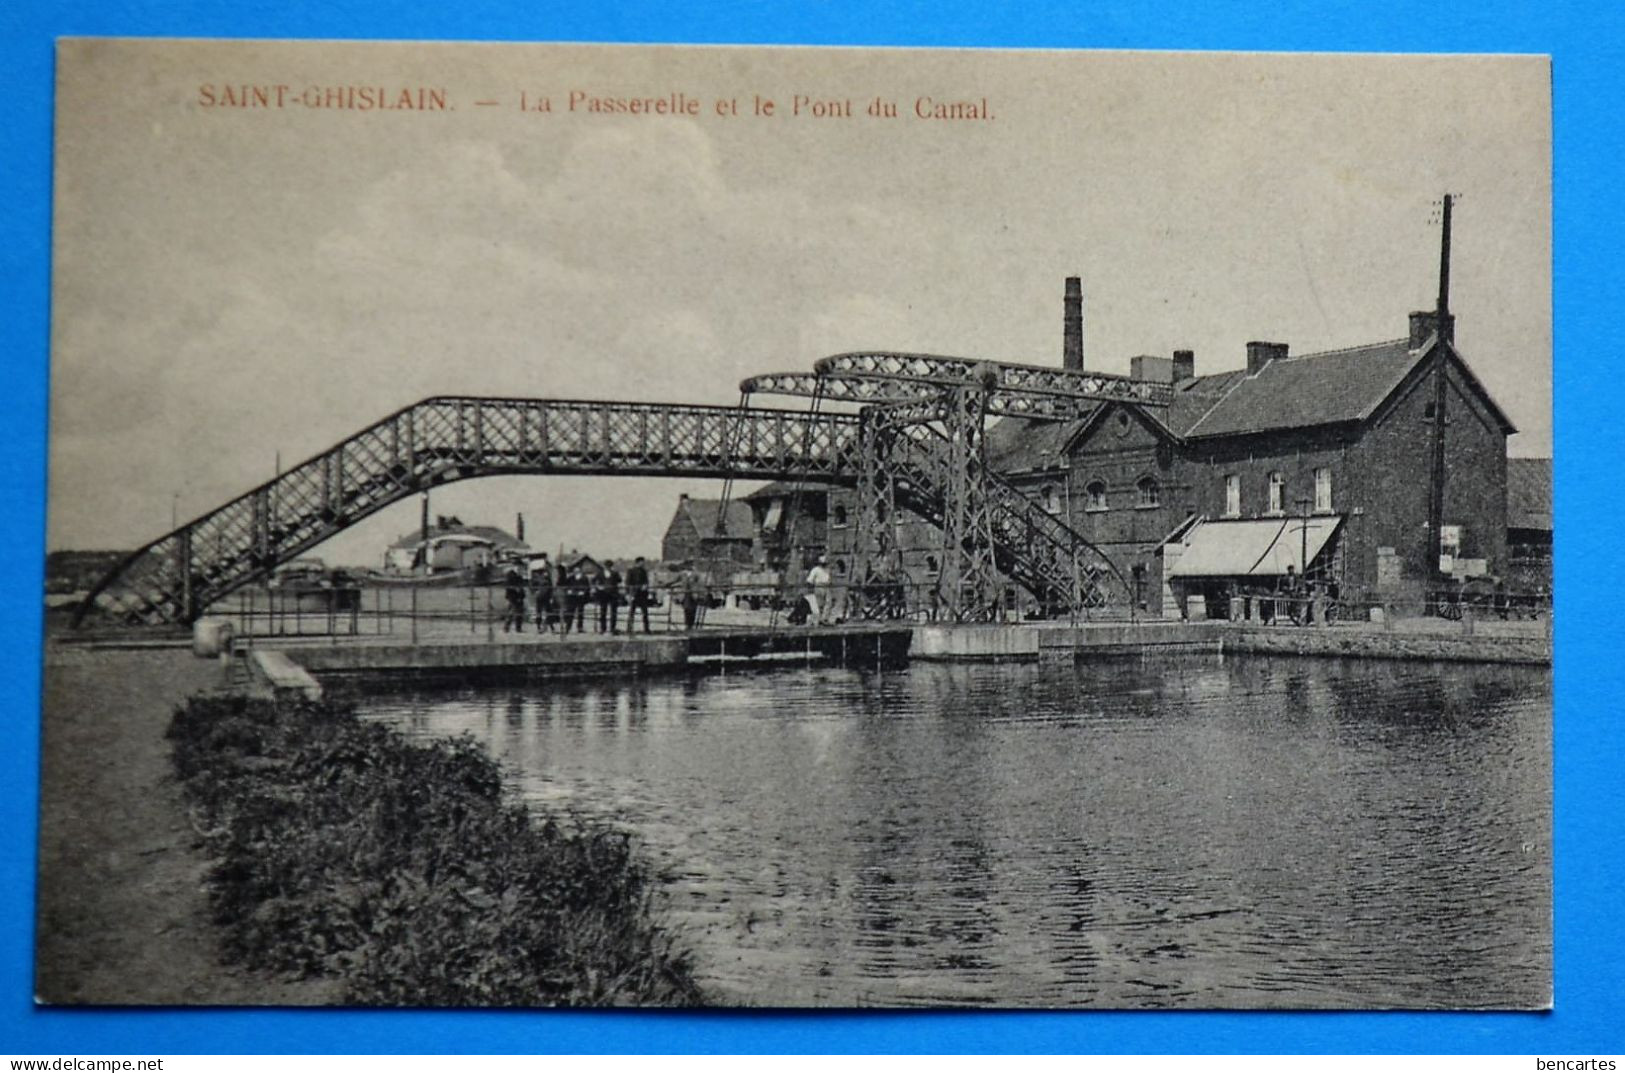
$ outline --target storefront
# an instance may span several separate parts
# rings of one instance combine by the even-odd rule
[[[1179,615],[1187,619],[1230,618],[1269,622],[1290,612],[1297,615],[1300,602],[1311,596],[1336,598],[1341,578],[1341,560],[1338,537],[1343,518],[1337,514],[1272,518],[1199,521],[1184,534],[1182,541],[1163,545],[1164,575]]]

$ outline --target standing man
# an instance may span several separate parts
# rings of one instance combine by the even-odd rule
[[[525,615],[525,583],[516,567],[510,566],[504,578],[506,609],[503,632],[522,632]]]
[[[585,633],[585,623],[586,607],[592,595],[592,581],[587,576],[584,568],[578,565],[571,569],[571,600],[574,616],[574,627],[577,633]]]
[[[821,553],[806,578],[816,606],[818,624],[826,624],[830,621],[831,613],[830,601],[831,597],[832,577],[827,565],[827,557]]]
[[[1278,582],[1278,589],[1284,596],[1284,600],[1277,603],[1276,619],[1279,619],[1281,610],[1285,610],[1288,620],[1294,625],[1303,625],[1305,621],[1304,609],[1300,597],[1300,583],[1294,564],[1287,563],[1285,576]]]
[[[561,617],[561,631],[564,636],[569,636],[577,621],[578,603],[578,573],[576,568],[566,569],[561,563],[559,567],[559,582],[555,591],[555,597],[558,601]]]
[[[536,624],[538,633],[544,633],[550,630],[553,618],[553,598],[554,582],[553,567],[544,552],[532,566]]]
[[[700,584],[698,574],[690,564],[684,568],[678,583],[679,596],[683,612],[684,629],[689,632],[695,628],[700,600]]]
[[[650,633],[648,609],[649,605],[649,577],[644,557],[638,556],[626,573],[625,582],[629,597],[628,630],[629,634],[635,631],[636,618],[641,608],[645,634]]]
[[[600,633],[608,632],[612,635],[618,633],[618,612],[621,595],[621,577],[612,560],[606,560],[602,569],[598,591],[599,615],[598,629]]]

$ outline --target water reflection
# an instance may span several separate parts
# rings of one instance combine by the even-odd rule
[[[668,903],[698,951],[705,980],[720,1001],[785,1005],[887,1003],[1137,1006],[1533,1006],[1548,1000],[1550,973],[1550,674],[1530,669],[1195,656],[1173,662],[1126,660],[1065,666],[918,666],[879,674],[824,668],[709,677],[369,696],[363,708],[415,735],[474,733],[506,764],[518,789],[533,800],[611,815],[634,830],[673,876]]]

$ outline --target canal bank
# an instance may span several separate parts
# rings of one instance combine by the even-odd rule
[[[692,668],[823,663],[851,666],[893,665],[909,659],[913,631],[906,625],[854,625],[777,631],[733,629],[633,636],[584,636],[579,639],[527,636],[486,641],[396,642],[389,638],[257,639],[249,650],[255,662],[272,651],[317,678],[337,680],[382,677],[424,680],[531,682],[599,677],[632,677],[683,672]],[[277,688],[298,686],[295,678],[280,678]],[[263,666],[255,668],[258,678],[267,679]]]
[[[275,668],[257,667],[259,681],[271,688],[303,692],[300,670],[321,679],[399,678],[426,681],[523,682],[669,674],[693,669],[825,663],[842,666],[897,666],[907,662],[1021,662],[1188,653],[1296,655],[1359,659],[1550,665],[1552,640],[1538,623],[1492,623],[1475,629],[1449,623],[1389,627],[1361,624],[1315,627],[1153,620],[1136,622],[984,624],[859,625],[774,631],[743,629],[633,637],[398,643],[387,638],[259,640],[254,651],[257,662],[274,653]]]
[[[1135,655],[1147,657],[1186,652],[1312,656],[1359,659],[1549,665],[1552,657],[1551,638],[1542,630],[1468,632],[1456,623],[1445,623],[1446,629],[1386,629],[1362,624],[1327,627],[1268,626],[1222,622],[1149,621],[1128,623],[1044,624],[915,627],[910,658],[932,661],[1015,662]]]
[[[330,982],[293,980],[224,963],[205,891],[210,862],[173,774],[165,731],[175,707],[222,684],[220,666],[178,649],[97,650],[48,643],[45,664],[34,989],[39,1001],[56,1004],[204,1005],[327,1005],[337,1000]]]

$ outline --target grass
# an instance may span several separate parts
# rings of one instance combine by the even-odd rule
[[[658,877],[637,857],[624,831],[577,817],[542,817],[505,798],[497,764],[471,740],[412,745],[387,727],[361,722],[347,706],[207,695],[178,708],[169,730],[176,770],[199,814],[212,855],[211,902],[228,957],[250,966],[301,976],[335,976],[343,981],[344,1001],[364,1005],[459,1006],[696,1005],[702,1000],[688,956],[662,926],[652,901]]]

